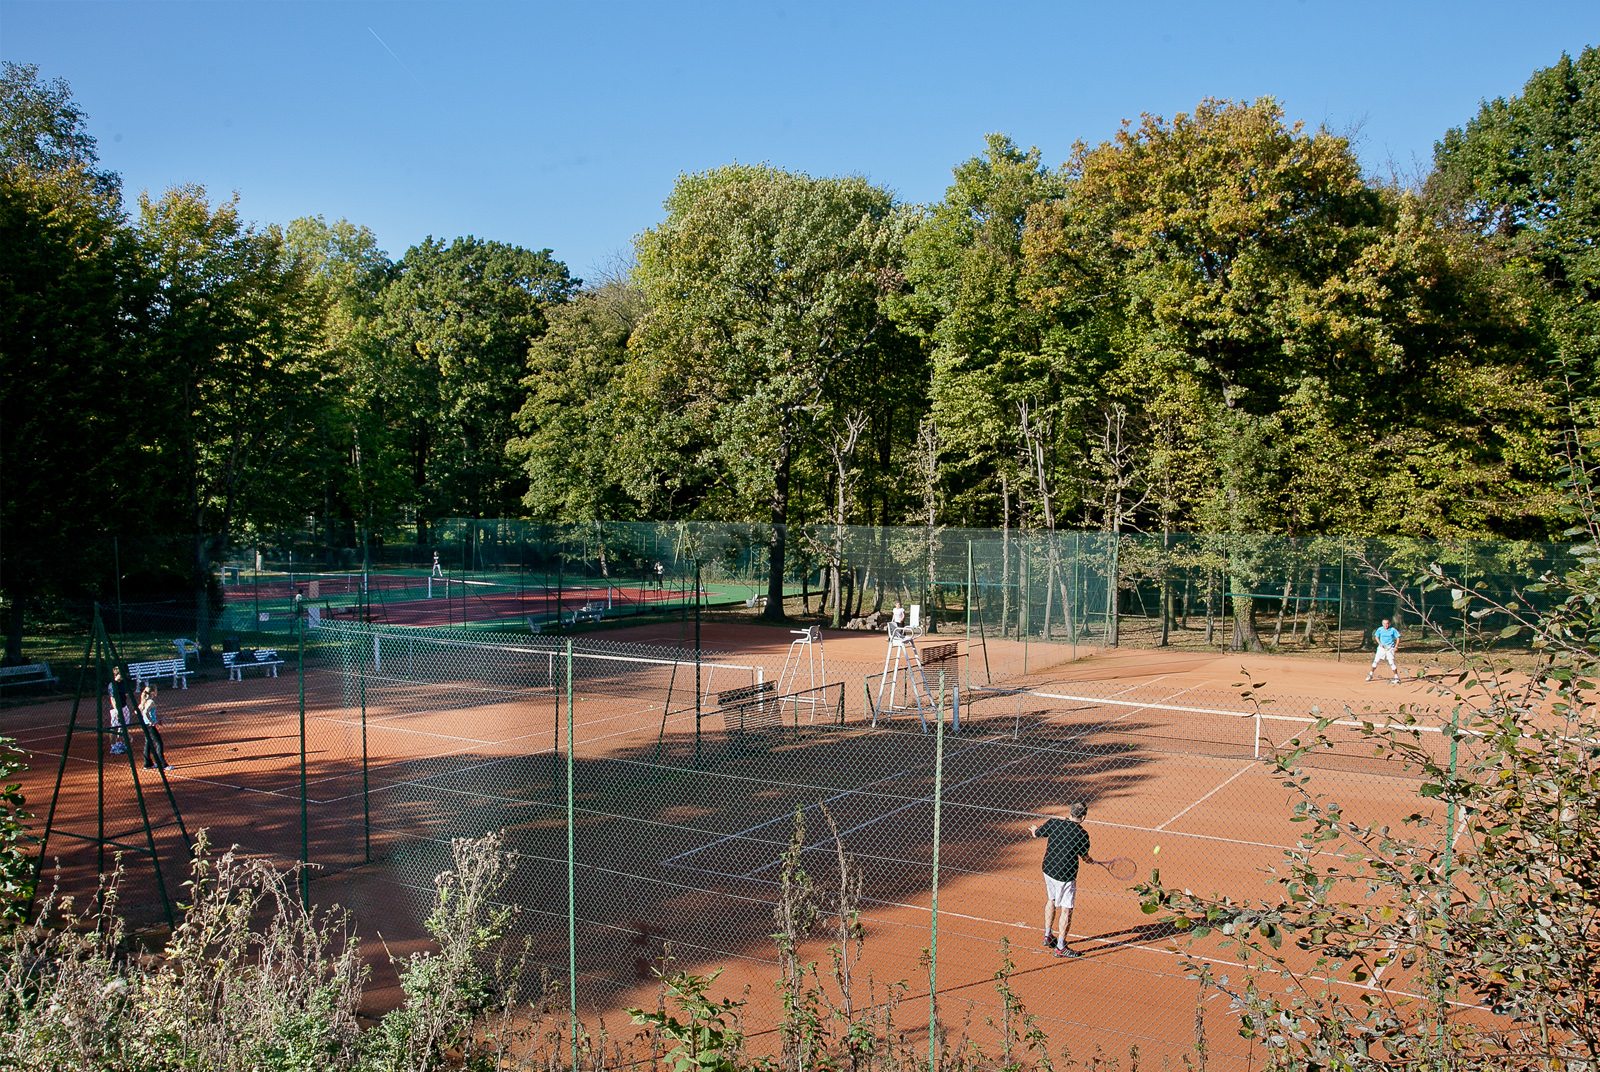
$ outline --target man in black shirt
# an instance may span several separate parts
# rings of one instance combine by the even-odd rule
[[[1075,896],[1075,888],[1080,858],[1091,863],[1097,863],[1090,855],[1090,837],[1081,824],[1087,813],[1086,805],[1081,801],[1070,804],[1067,817],[1053,816],[1043,823],[1029,827],[1032,837],[1047,837],[1048,843],[1043,862],[1043,870],[1047,896],[1045,908],[1045,946],[1055,948],[1057,957],[1079,957],[1082,953],[1068,947],[1067,943]],[[1059,928],[1052,932],[1052,922],[1057,908],[1060,912]]]

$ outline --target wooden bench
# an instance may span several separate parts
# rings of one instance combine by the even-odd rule
[[[763,733],[782,730],[782,713],[776,698],[776,681],[764,681],[754,685],[728,690],[717,694],[718,708],[723,717],[725,729],[730,736],[741,737],[748,734]]]
[[[0,687],[28,685],[53,685],[58,683],[59,679],[53,675],[47,662],[41,662],[8,667],[0,667]]]
[[[223,654],[223,665],[229,672],[230,679],[242,681],[242,671],[249,669],[270,669],[274,678],[278,677],[277,668],[285,664],[279,657],[276,649],[264,648],[254,651],[254,660],[247,659],[240,661],[241,652],[229,652]]]
[[[172,687],[176,689],[181,681],[183,689],[187,690],[187,677],[194,672],[187,670],[184,658],[128,663],[128,669],[136,689],[141,687],[145,681],[171,677]]]

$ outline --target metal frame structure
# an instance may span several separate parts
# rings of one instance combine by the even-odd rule
[[[45,827],[40,842],[27,912],[31,916],[52,835],[88,842],[97,847],[97,872],[106,875],[106,848],[150,859],[168,926],[175,926],[173,907],[155,838],[156,830],[177,826],[188,861],[193,859],[193,844],[165,771],[157,767],[162,789],[171,810],[172,820],[153,824],[126,719],[120,719],[118,724],[110,726],[103,697],[109,690],[112,667],[122,663],[103,623],[100,605],[95,603],[91,635],[87,643],[71,714],[67,727]],[[93,834],[55,827],[64,776],[76,735],[93,732],[96,757],[96,826]],[[106,832],[107,759],[109,738],[122,741],[140,817],[139,825],[125,831]],[[79,722],[86,684],[96,713],[92,730]],[[142,832],[142,844],[137,839]]]

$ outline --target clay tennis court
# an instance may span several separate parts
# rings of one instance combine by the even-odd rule
[[[824,633],[827,677],[846,682],[845,725],[800,715],[798,731],[755,744],[730,741],[715,713],[715,691],[780,671],[792,637],[784,629],[704,624],[700,732],[696,734],[692,664],[601,662],[575,674],[572,726],[580,1007],[617,1031],[624,1006],[655,1003],[651,966],[669,941],[681,968],[725,968],[715,993],[746,997],[754,1049],[776,1048],[772,906],[797,811],[807,826],[806,870],[824,887],[838,877],[829,816],[864,876],[862,979],[909,984],[900,1019],[910,1032],[925,1030],[927,975],[919,960],[930,943],[934,738],[903,713],[871,729],[861,681],[882,669],[883,634]],[[1196,992],[1131,892],[1100,868],[1084,867],[1072,932],[1081,960],[1057,961],[1042,946],[1041,844],[1026,835],[1041,814],[1086,799],[1095,858],[1129,857],[1143,878],[1157,858],[1168,883],[1247,896],[1263,890],[1261,871],[1295,840],[1285,789],[1253,755],[1254,724],[1239,712],[1240,657],[1133,651],[1051,662],[1035,644],[1026,693],[966,697],[961,733],[946,732],[941,799],[938,995],[947,1024],[996,1013],[1002,938],[1012,943],[1014,988],[1058,1046],[1176,1060],[1191,1047]],[[432,878],[448,861],[448,838],[503,828],[518,865],[509,890],[537,962],[566,970],[565,697],[538,670],[553,658],[524,650],[515,688],[462,680],[401,680],[395,667],[356,683],[332,665],[305,673],[309,856],[327,870],[311,884],[317,901],[352,906],[364,937],[380,934],[395,954],[419,947]],[[289,861],[300,855],[299,682],[292,672],[276,679],[216,680],[160,694],[175,797],[190,831],[205,826],[213,840]],[[1438,703],[1418,685],[1364,684],[1365,665],[1262,657],[1243,660],[1282,720],[1263,723],[1275,744],[1303,731],[1306,705]],[[1353,746],[1318,767],[1351,815],[1390,819],[1416,809],[1415,781],[1376,765]],[[30,803],[48,800],[70,701],[12,711],[10,718],[35,767],[24,778]],[[91,743],[69,756],[58,828],[94,825],[96,767]],[[676,623],[607,632],[604,638],[674,655],[687,627]],[[54,838],[69,889],[92,881],[93,851]],[[107,812],[130,822],[131,774],[125,765],[106,767]],[[1213,1057],[1224,1061],[1246,1057],[1214,993]],[[151,917],[148,883],[130,862],[130,903]],[[988,641],[989,668],[1017,662],[1016,642]],[[181,839],[170,825],[157,838],[169,869],[181,859]],[[982,664],[970,648],[947,676],[952,686]],[[392,1000],[380,972],[371,1001]],[[361,695],[366,702],[363,794]],[[807,958],[827,960],[819,942]]]

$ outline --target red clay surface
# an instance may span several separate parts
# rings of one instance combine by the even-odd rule
[[[1243,710],[1233,683],[1249,676],[1285,711],[1305,706],[1438,704],[1425,683],[1365,684],[1366,663],[1129,651],[1092,654],[1032,644],[1026,681],[1041,694],[1124,698],[1121,706],[1025,697],[969,702],[963,733],[946,735],[939,900],[939,994],[945,1020],[959,1023],[971,1001],[976,1032],[998,1006],[992,980],[1005,938],[1019,967],[1012,985],[1058,1046],[1177,1060],[1190,1047],[1196,992],[1131,892],[1097,867],[1083,870],[1072,935],[1084,958],[1058,962],[1041,947],[1041,845],[1025,832],[1040,813],[1085,798],[1096,858],[1129,857],[1143,876],[1157,859],[1168,883],[1247,896],[1265,892],[1262,873],[1297,836],[1280,779],[1251,758],[1252,720],[1175,711],[1200,696]],[[878,734],[865,729],[862,678],[882,670],[883,634],[825,633],[826,679],[846,681],[848,724],[759,750],[729,750],[716,717],[701,718],[706,769],[651,774],[657,754],[670,766],[691,763],[696,738],[693,687],[661,670],[643,682],[619,674],[580,681],[574,711],[581,971],[586,1006],[616,1030],[623,1006],[655,1002],[649,967],[669,939],[683,968],[725,968],[715,995],[746,993],[756,1049],[775,1047],[771,896],[796,808],[806,815],[809,843],[827,842],[823,800],[867,876],[865,976],[911,984],[901,1022],[925,1016],[927,977],[918,959],[931,940],[931,739],[903,714]],[[353,907],[363,937],[379,934],[396,955],[420,947],[429,880],[447,857],[437,839],[501,826],[521,856],[512,889],[538,958],[565,969],[565,835],[556,693],[544,687],[497,689],[371,683],[366,725],[374,864],[364,861],[359,698],[336,671],[313,669],[305,675],[311,857],[334,872],[312,883],[318,901]],[[173,791],[190,831],[206,826],[213,840],[291,861],[300,854],[298,681],[292,672],[275,680],[207,681],[161,695]],[[31,807],[42,813],[49,800],[70,700],[9,711],[8,726],[35,766],[22,778]],[[1352,816],[1395,817],[1417,807],[1412,780],[1355,763],[1323,775]],[[793,636],[783,629],[706,622],[701,646],[724,653],[704,660],[778,676]],[[96,766],[92,740],[82,736],[68,759],[57,826],[83,832],[95,826]],[[126,764],[105,768],[108,827],[142,836]],[[55,836],[64,887],[81,893],[93,879],[94,853]],[[1227,1025],[1226,1000],[1211,998],[1213,1059],[1241,1066],[1247,1053]],[[684,628],[674,623],[605,632],[603,639],[676,648]],[[1021,644],[989,641],[988,671],[997,678],[1021,674]],[[134,911],[153,914],[146,863],[129,863]],[[173,827],[160,834],[171,889],[182,852]],[[984,652],[975,645],[953,676],[982,678]],[[369,998],[376,1008],[394,1000],[392,977],[381,972]],[[1262,730],[1275,744],[1304,729],[1287,717]],[[717,690],[754,671],[702,668]],[[834,849],[827,844],[806,865],[824,882]]]

